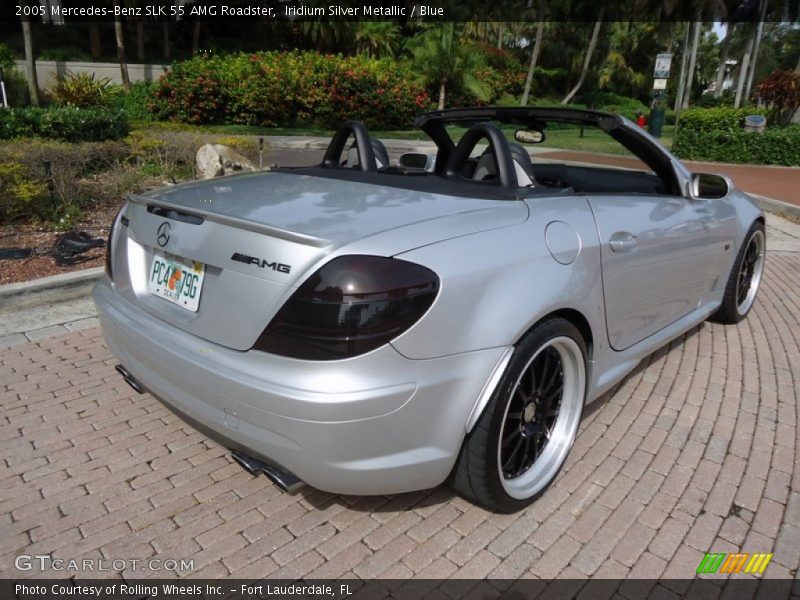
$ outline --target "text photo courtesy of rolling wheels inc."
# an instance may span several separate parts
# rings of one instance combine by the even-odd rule
[[[0,598],[349,598],[800,599],[800,198],[800,6],[778,0],[704,3],[426,2],[15,0],[0,7]]]

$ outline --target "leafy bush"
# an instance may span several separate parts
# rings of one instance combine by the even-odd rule
[[[391,60],[377,60],[360,57],[343,57],[296,51],[216,56],[200,55],[175,65],[158,83],[152,108],[157,118],[193,123],[228,123],[273,126],[317,126],[335,128],[347,119],[362,120],[371,128],[392,129],[407,128],[415,114],[430,107],[430,98],[406,66]]]
[[[71,142],[113,140],[123,138],[128,132],[128,123],[124,113],[99,109],[84,109],[69,107],[49,108],[17,108],[0,111],[0,139],[34,136]]]
[[[156,87],[155,83],[143,82],[137,82],[132,84],[130,92],[121,92],[112,96],[109,106],[114,110],[120,110],[124,112],[130,121],[152,121],[154,118],[153,112],[149,109],[153,101]]]
[[[686,159],[734,163],[766,164],[788,166],[800,166],[800,124],[781,129],[770,128],[761,133],[744,132],[740,129],[732,131],[716,130],[694,130],[681,128],[679,135],[673,146],[673,151],[680,157]]]
[[[729,106],[733,106],[734,102],[733,94],[729,91],[725,91],[721,97],[716,97],[711,94],[703,94],[694,104],[695,107],[700,108],[712,108]]]
[[[0,164],[0,222],[10,222],[22,216],[28,215],[31,211],[32,205],[37,205],[45,199],[47,194],[47,185],[42,181],[29,177],[25,172],[24,166],[17,162],[5,161]],[[37,212],[34,207],[33,212]]]
[[[772,118],[782,125],[788,125],[800,105],[800,73],[789,70],[783,71],[777,70],[772,73],[759,84],[755,94],[770,107]]]
[[[27,83],[23,74],[16,68],[15,59],[16,57],[14,53],[7,45],[0,43],[0,67],[3,71],[7,100],[9,106],[21,106],[27,103]]]
[[[98,199],[98,176],[123,163],[129,155],[129,148],[118,142],[107,142],[74,144],[51,140],[22,139],[0,144],[0,223],[22,218],[43,220],[65,227],[80,213],[81,208],[91,201]]]
[[[55,104],[59,105],[84,108],[85,107],[103,107],[108,106],[112,98],[119,93],[118,87],[113,84],[109,78],[94,79],[96,75],[83,72],[74,73],[68,72],[65,76],[59,77],[56,84],[48,91]]]
[[[745,117],[749,115],[766,115],[765,109],[750,108],[718,107],[709,109],[695,108],[686,110],[680,113],[680,125],[681,135],[684,131],[689,132],[742,132]]]
[[[635,119],[638,110],[645,114],[649,114],[649,108],[640,99],[622,96],[608,92],[591,92],[583,95],[581,99],[582,103],[588,107],[598,110],[619,114],[630,119]]]

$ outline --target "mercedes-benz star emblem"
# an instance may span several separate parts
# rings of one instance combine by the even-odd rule
[[[170,239],[170,232],[171,226],[169,222],[164,222],[158,227],[157,234],[157,242],[160,247],[165,247]]]

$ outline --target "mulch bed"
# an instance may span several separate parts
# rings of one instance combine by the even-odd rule
[[[41,224],[21,223],[0,226],[0,249],[17,248],[34,249],[33,255],[27,258],[0,260],[0,285],[30,280],[104,265],[105,246],[94,248],[75,257],[73,264],[58,266],[53,256],[49,254],[64,232],[56,231]],[[85,232],[93,238],[107,239],[110,225],[121,204],[108,204],[94,207],[84,212],[83,216],[73,229],[77,232]]]

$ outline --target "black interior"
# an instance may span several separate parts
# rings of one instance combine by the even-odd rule
[[[669,155],[655,142],[627,126],[619,116],[599,112],[564,109],[486,108],[445,110],[423,115],[414,122],[438,145],[436,167],[433,173],[389,164],[388,152],[380,141],[370,136],[363,124],[353,121],[346,122],[333,136],[320,166],[290,170],[319,176],[449,195],[503,199],[512,199],[554,193],[624,193],[681,195]],[[639,158],[652,169],[652,173],[603,167],[580,166],[532,161],[529,153],[519,144],[508,142],[500,129],[492,121],[544,130],[548,122],[564,122],[600,128]],[[474,174],[480,157],[471,156],[477,145],[485,141],[488,147],[481,157],[491,156],[492,172],[490,176],[475,178]],[[452,140],[445,126],[454,123],[470,126],[457,145]],[[358,150],[358,163],[350,166],[342,157],[350,147]],[[523,186],[517,180],[515,161],[530,178],[532,184]],[[351,147],[347,145],[351,137],[355,140]]]

